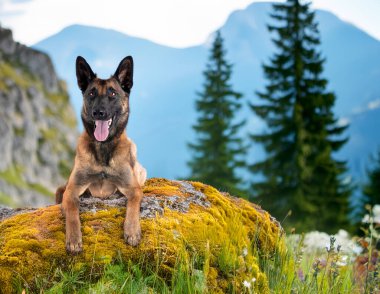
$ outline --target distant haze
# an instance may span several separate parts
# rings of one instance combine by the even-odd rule
[[[155,1],[149,0],[129,1],[107,0],[109,1],[89,0],[0,0],[0,15],[1,25],[12,29],[16,40],[28,45],[32,45],[72,24],[82,24],[113,29],[132,36],[141,37],[162,44],[174,47],[184,47],[196,45],[203,43],[211,32],[222,26],[231,12],[237,9],[243,9],[251,3],[261,1],[253,0],[167,0]],[[378,15],[380,8],[380,0],[313,0],[313,7],[329,10],[344,20],[350,22],[380,40],[380,23]],[[284,1],[274,0],[278,2]]]

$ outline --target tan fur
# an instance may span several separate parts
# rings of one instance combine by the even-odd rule
[[[136,145],[124,134],[129,114],[129,92],[132,85],[133,63],[132,58],[128,57],[122,60],[114,76],[106,80],[97,79],[89,66],[83,58],[77,57],[77,72],[78,84],[83,92],[84,102],[82,110],[82,120],[86,130],[79,138],[76,153],[74,166],[66,185],[57,189],[56,196],[56,202],[61,203],[62,211],[66,220],[66,247],[67,251],[74,254],[82,251],[82,237],[79,213],[79,196],[88,191],[93,197],[106,198],[118,191],[126,196],[128,200],[124,225],[124,238],[130,245],[135,246],[139,244],[141,237],[140,220],[140,206],[143,195],[142,188],[146,179],[146,171],[137,160],[137,152]],[[101,101],[105,107],[111,107],[106,111],[110,111],[113,118],[108,137],[106,141],[100,142],[94,138],[94,120],[99,118],[93,118],[94,107],[99,107],[94,102],[97,95],[96,101]],[[116,91],[117,95],[113,98],[110,91]],[[89,93],[96,90],[96,95],[90,95]]]
[[[136,146],[125,134],[121,135],[112,159],[109,166],[103,166],[98,163],[92,154],[89,145],[89,136],[85,131],[79,138],[76,154],[74,167],[67,184],[65,188],[61,187],[59,190],[65,189],[63,194],[62,209],[66,217],[66,242],[68,251],[76,253],[82,251],[79,214],[79,196],[88,189],[92,196],[101,198],[105,198],[118,191],[127,196],[128,200],[126,219],[124,226],[126,242],[136,247],[141,237],[139,221],[139,212],[142,195],[143,197],[141,188],[144,184],[146,179],[146,171],[137,160],[136,155],[137,151]],[[95,175],[95,179],[87,181],[83,183],[78,183],[78,175],[82,172],[92,175]],[[102,179],[100,175],[103,173],[111,179]],[[124,180],[120,182],[117,175],[122,175]],[[131,161],[134,165],[132,168]],[[116,180],[112,177],[116,176]]]

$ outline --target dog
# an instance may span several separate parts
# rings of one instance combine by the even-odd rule
[[[140,216],[140,206],[143,195],[142,188],[146,179],[146,171],[137,160],[137,151],[136,146],[127,136],[125,131],[129,116],[129,98],[133,82],[133,59],[130,55],[121,61],[113,75],[108,79],[99,79],[84,58],[79,55],[76,60],[76,70],[77,82],[83,96],[83,105],[81,113],[81,118],[85,129],[78,140],[74,165],[66,185],[57,189],[56,194],[56,203],[61,205],[61,209],[65,218],[66,238],[66,249],[68,253],[76,254],[83,251],[81,227],[79,215],[79,196],[87,192],[94,197],[105,198],[118,192],[126,196],[128,200],[124,225],[124,238],[127,243],[133,246],[137,246],[141,239]]]

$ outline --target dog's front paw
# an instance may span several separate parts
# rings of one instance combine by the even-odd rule
[[[140,224],[139,222],[135,222],[133,223],[126,220],[124,224],[124,238],[126,242],[132,246],[136,246],[140,243],[141,237],[141,229]]]
[[[78,254],[83,251],[82,241],[82,237],[81,233],[77,234],[71,234],[66,236],[66,249],[68,253],[74,254]]]

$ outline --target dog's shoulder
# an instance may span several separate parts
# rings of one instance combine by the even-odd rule
[[[137,147],[136,145],[131,138],[127,137],[128,142],[129,146],[130,153],[133,158],[137,159]]]
[[[76,156],[81,158],[83,162],[83,160],[89,161],[90,159],[90,157],[94,151],[91,148],[91,143],[90,145],[91,140],[89,136],[86,132],[83,132],[79,137],[77,142],[76,155]]]
[[[128,137],[125,138],[127,139],[129,146],[130,160],[131,166],[134,171],[134,173],[141,187],[142,186],[143,186],[146,180],[147,176],[147,172],[145,168],[138,162],[137,157],[137,147],[133,140]]]

